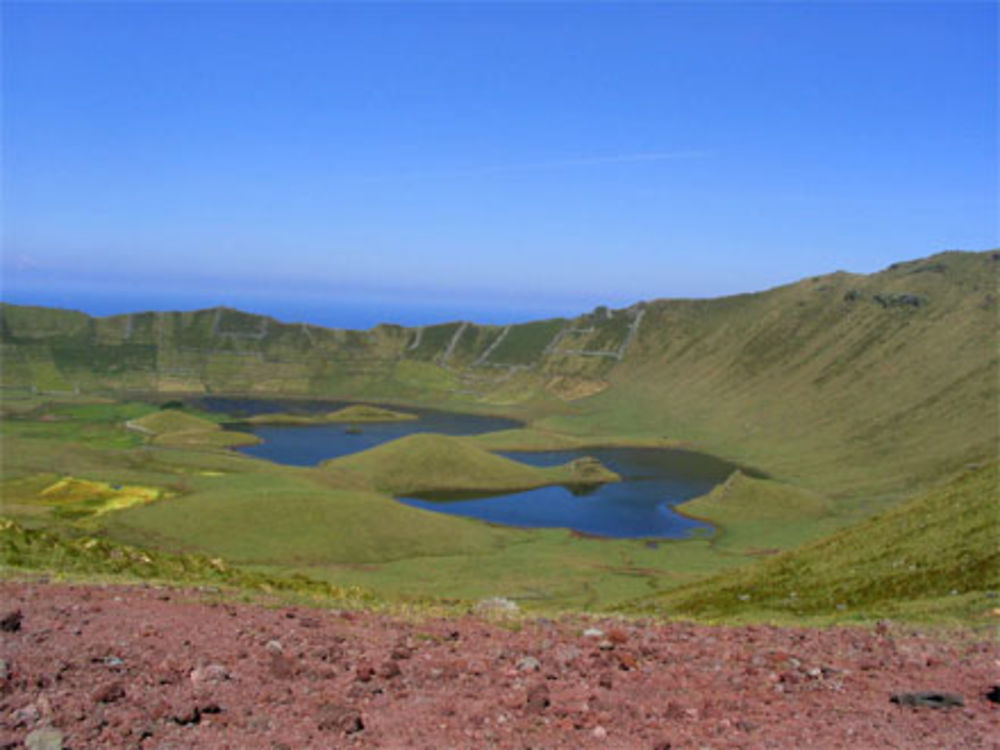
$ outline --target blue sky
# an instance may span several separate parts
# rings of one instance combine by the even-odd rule
[[[320,323],[365,326],[381,320],[415,323],[462,317],[497,323],[660,297],[713,296],[764,288],[837,268],[865,272],[948,248],[982,249],[997,246],[997,6],[992,3],[638,3],[634,4],[40,3],[3,4],[3,299],[107,312],[225,305]]]

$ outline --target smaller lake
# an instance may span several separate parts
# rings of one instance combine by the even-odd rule
[[[239,447],[239,452],[287,465],[314,466],[325,460],[355,453],[416,432],[429,432],[457,436],[471,435],[520,427],[523,423],[506,418],[439,411],[428,409],[406,407],[399,410],[418,415],[419,419],[394,422],[359,422],[360,432],[348,432],[349,423],[301,426],[233,424],[232,429],[255,434],[265,442],[256,445]],[[195,402],[198,406],[209,411],[245,417],[261,414],[284,412],[315,414],[331,412],[349,406],[353,402],[311,401],[293,401],[207,397]]]
[[[588,535],[622,538],[685,538],[697,529],[712,530],[710,525],[682,516],[673,510],[673,506],[706,493],[729,476],[735,466],[709,455],[679,450],[624,448],[594,448],[581,450],[534,452],[506,452],[501,454],[535,466],[554,466],[585,456],[592,456],[622,476],[622,481],[601,485],[583,494],[562,486],[552,486],[501,495],[474,495],[467,493],[433,493],[415,497],[400,498],[401,502],[416,507],[507,525],[537,528],[569,528]]]
[[[674,449],[598,448],[578,450],[501,453],[513,459],[537,466],[552,466],[590,455],[622,476],[622,481],[598,486],[583,493],[559,485],[512,493],[485,495],[441,493],[396,499],[410,506],[504,525],[537,528],[568,528],[587,535],[623,538],[685,538],[697,530],[712,530],[710,525],[684,517],[673,510],[674,506],[706,493],[736,470],[735,465],[706,454]],[[288,465],[313,466],[325,460],[355,453],[419,431],[453,435],[470,435],[522,426],[515,420],[407,407],[403,410],[418,415],[418,420],[360,424],[360,433],[348,432],[346,424],[296,426],[232,424],[231,428],[254,433],[265,442],[237,449],[246,454]],[[275,412],[324,413],[348,406],[349,402],[272,400],[208,397],[197,400],[199,407],[240,417]]]

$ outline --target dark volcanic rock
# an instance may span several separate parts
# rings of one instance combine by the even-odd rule
[[[347,734],[353,734],[362,731],[365,726],[359,711],[350,706],[342,704],[329,703],[321,706],[317,711],[318,727],[321,731],[337,731]]]
[[[548,687],[544,682],[533,686],[527,693],[526,708],[529,712],[540,713],[550,705],[550,692]]]
[[[125,690],[123,686],[120,682],[112,682],[101,686],[95,690],[92,697],[95,703],[112,703],[119,700],[125,696]]]
[[[960,695],[953,693],[926,691],[894,694],[891,698],[891,702],[901,705],[916,707],[939,708],[960,707],[965,705],[964,698]]]
[[[21,628],[23,617],[21,610],[17,609],[4,616],[0,621],[0,631],[11,633],[18,632]]]

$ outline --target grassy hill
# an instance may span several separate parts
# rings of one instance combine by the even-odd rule
[[[223,448],[255,444],[260,439],[251,434],[233,431],[224,431],[218,423],[204,417],[168,408],[125,423],[128,428],[148,436],[149,442],[157,445],[179,447]]]
[[[877,613],[884,615],[925,615],[939,611],[983,613],[1000,591],[1000,509],[996,501],[1000,475],[996,461],[987,465],[966,470],[953,479],[878,516],[803,547],[630,606],[628,610],[716,619],[790,619],[810,616],[847,617]]]
[[[469,440],[434,434],[413,434],[368,450],[325,462],[323,467],[364,476],[379,491],[398,495],[440,490],[471,491],[514,491],[554,484],[596,484],[619,480],[618,475],[594,462],[577,461],[558,467],[535,467],[496,455],[474,445]]]

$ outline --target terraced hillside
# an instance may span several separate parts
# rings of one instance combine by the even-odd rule
[[[362,332],[288,323],[224,308],[193,312],[145,313],[96,318],[71,311],[0,305],[3,386],[47,392],[260,393],[463,405],[515,412],[540,427],[579,434],[686,439],[722,455],[761,466],[781,478],[832,494],[856,495],[859,489],[897,497],[967,463],[993,454],[997,438],[997,274],[1000,252],[948,252],[865,276],[838,272],[758,293],[707,300],[657,300],[618,310],[599,309],[573,319],[554,319],[501,327],[461,322],[418,328],[383,325]]]

